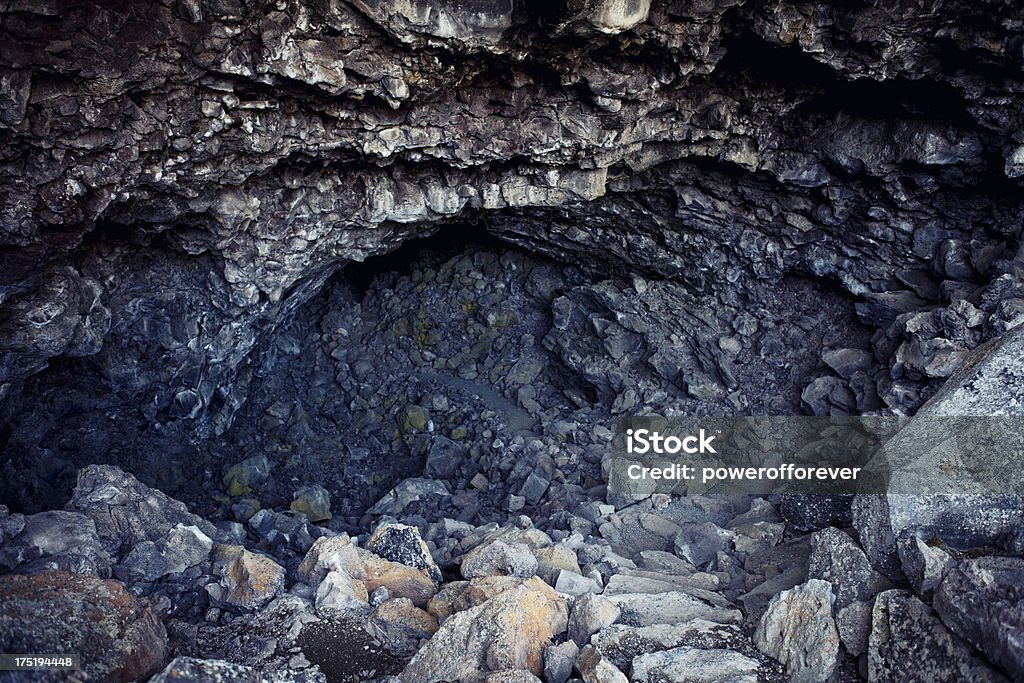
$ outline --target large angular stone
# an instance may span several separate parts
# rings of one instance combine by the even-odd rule
[[[829,680],[838,665],[840,638],[831,612],[835,598],[830,583],[812,578],[806,583],[781,593],[772,600],[759,623],[754,637],[755,643],[760,650],[781,662],[794,683],[823,683]]]
[[[487,576],[513,576],[523,578],[527,578],[535,574],[538,564],[536,559],[528,546],[521,543],[507,543],[502,540],[495,540],[471,551],[466,555],[461,564],[462,575],[466,578],[473,578]]]
[[[732,683],[759,683],[761,668],[757,661],[738,652],[725,649],[703,649],[687,647],[679,647],[659,652],[641,655],[634,658],[632,664],[632,682],[637,683],[719,683],[725,681]]]
[[[948,570],[935,592],[934,609],[950,629],[987,655],[990,660],[1001,666],[1016,680],[1024,679],[1024,571],[1024,560],[1012,557],[984,557],[962,560],[955,567]]]
[[[482,680],[487,672],[525,670],[539,676],[543,674],[543,653],[553,637],[567,629],[568,608],[565,601],[540,579],[534,577],[493,597],[480,605],[458,613],[446,620],[437,632],[415,656],[399,676],[402,683],[439,683],[443,681],[456,681],[460,683],[476,683]]]
[[[318,585],[315,595],[315,605],[319,614],[328,617],[338,617],[348,615],[363,616],[370,611],[366,587],[361,581],[354,579],[343,571],[330,571]]]
[[[366,544],[367,549],[378,556],[390,561],[400,563],[425,572],[436,582],[440,583],[442,575],[427,546],[416,527],[400,524],[381,524],[374,532]]]
[[[241,546],[219,545],[213,549],[213,573],[220,581],[207,585],[207,590],[212,600],[225,606],[245,610],[252,610],[263,606],[283,590],[285,583],[285,570],[269,557],[248,551]]]
[[[966,449],[990,434],[971,434],[975,429],[984,432],[1001,431],[1004,439],[1016,432],[991,421],[997,417],[1018,418],[1024,415],[1024,326],[1018,326],[972,352],[958,370],[885,447],[894,462],[887,494],[859,496],[854,507],[854,520],[860,539],[873,563],[890,575],[898,574],[897,540],[906,535],[935,536],[959,548],[1004,544],[1024,548],[1024,498],[1019,492],[1020,474],[1017,468],[1003,469],[998,460],[1005,450],[956,453],[951,448]],[[919,447],[917,443],[935,443],[934,435],[949,432],[945,447],[931,449]],[[992,492],[992,484],[1006,488],[1004,492]],[[986,462],[980,462],[983,452]]]
[[[808,577],[830,582],[835,599],[833,611],[842,644],[851,655],[858,655],[867,651],[867,642],[870,625],[871,601],[876,594],[891,587],[890,581],[872,567],[866,555],[851,537],[844,532],[829,526],[813,534],[812,538]]]
[[[1008,683],[1008,679],[996,671],[976,652],[947,628],[931,608],[905,590],[889,590],[877,596],[872,616],[872,628],[869,640],[868,663],[868,676],[870,681],[898,681],[902,683],[924,683],[968,681],[982,683]]]
[[[64,572],[42,572],[31,576],[9,575],[0,577],[0,652],[11,653],[59,654],[74,653],[79,654],[86,679],[124,681],[142,679],[156,672],[162,665],[168,649],[166,629],[145,601],[134,598],[120,582]]]
[[[99,539],[95,523],[91,517],[81,513],[61,511],[47,511],[25,517],[21,532],[8,544],[12,546],[27,546],[35,550],[41,557],[57,557],[80,556],[92,574],[109,576],[111,557]]]
[[[76,487],[67,509],[86,514],[94,520],[97,534],[111,558],[120,558],[124,552],[145,541],[160,542],[177,526],[195,527],[213,541],[226,540],[223,534],[209,522],[189,512],[184,504],[157,490],[145,486],[134,477],[116,467],[105,465],[91,465],[79,470]]]
[[[383,644],[389,651],[407,655],[416,651],[422,641],[430,638],[439,628],[437,619],[425,611],[414,606],[411,600],[404,598],[395,598],[384,602],[375,609],[368,618],[366,626],[367,631]]]
[[[572,606],[569,616],[568,627],[569,636],[577,645],[581,647],[589,643],[592,635],[615,622],[621,614],[619,607],[605,598],[589,593],[576,599]]]

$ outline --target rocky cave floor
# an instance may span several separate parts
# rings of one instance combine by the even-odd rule
[[[245,371],[249,397],[223,435],[188,444],[174,425],[141,420],[132,407],[106,403],[88,359],[60,362],[31,380],[5,438],[8,469],[15,448],[32,455],[35,471],[9,471],[6,486],[34,481],[10,496],[22,509],[0,508],[1,630],[27,650],[57,635],[81,646],[86,678],[149,676],[174,659],[154,680],[382,681],[601,682],[892,680],[902,665],[971,680],[1007,680],[992,664],[947,629],[921,597],[957,590],[983,596],[973,556],[915,536],[900,542],[900,568],[882,574],[858,543],[849,498],[654,495],[638,503],[620,501],[606,491],[601,462],[609,457],[614,416],[634,414],[859,414],[893,409],[894,397],[920,402],[939,385],[931,378],[891,392],[891,373],[873,351],[886,334],[861,322],[852,300],[820,280],[791,277],[738,301],[699,297],[677,282],[568,266],[487,236],[481,229],[453,228],[340,272],[269,341]],[[37,616],[60,612],[72,616],[58,623]],[[912,652],[929,652],[927,663],[907,660]]]

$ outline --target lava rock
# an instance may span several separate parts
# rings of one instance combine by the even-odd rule
[[[452,479],[464,459],[467,448],[444,436],[435,436],[431,442],[423,474],[433,479],[444,480]]]
[[[4,556],[15,557],[14,548],[25,546],[36,551],[33,555],[40,557],[62,557],[71,555],[81,558],[88,573],[98,576],[110,576],[111,557],[99,539],[95,523],[91,517],[80,513],[61,511],[46,511],[22,518],[19,532],[0,552]],[[12,560],[10,568],[16,567],[19,562]]]
[[[897,543],[897,549],[903,572],[917,595],[929,601],[935,589],[940,583],[948,570],[955,562],[949,552],[938,545],[932,545],[915,535],[902,537]]]
[[[982,557],[962,560],[946,572],[934,595],[934,608],[944,623],[955,633],[987,655],[989,659],[1005,669],[1015,681],[1024,678],[1024,603],[1021,599],[1021,587],[1024,583],[1024,560],[1012,557]]]
[[[761,651],[781,662],[794,683],[823,683],[829,680],[838,666],[840,639],[832,614],[835,597],[829,582],[812,579],[804,584],[778,594],[770,603],[759,623],[753,640]]]
[[[779,513],[791,529],[805,532],[814,531],[830,526],[841,527],[848,526],[852,518],[853,495],[795,494],[780,494]]]
[[[378,526],[366,544],[367,550],[387,560],[403,564],[425,572],[436,582],[440,583],[442,579],[441,572],[416,527],[399,524],[390,523]]]
[[[159,542],[178,526],[194,527],[216,542],[224,536],[209,522],[189,512],[186,506],[163,493],[145,486],[134,477],[113,466],[103,465],[91,465],[79,470],[76,488],[68,505],[69,510],[83,513],[92,518],[103,546],[111,558],[120,558],[123,551],[146,541]]]
[[[738,652],[722,649],[702,649],[686,647],[678,647],[669,650],[637,656],[632,662],[632,680],[636,683],[715,683],[721,681],[729,681],[737,683],[757,683],[760,679],[761,668],[758,662]]]
[[[949,539],[961,548],[1001,544],[1024,548],[1024,498],[1019,493],[1019,470],[1003,464],[1005,444],[994,452],[992,446],[975,453],[974,444],[982,444],[994,434],[990,421],[969,416],[1012,417],[1024,414],[1021,390],[1024,384],[1024,328],[1015,328],[973,352],[964,364],[918,412],[915,419],[885,444],[885,454],[890,460],[887,495],[859,496],[854,522],[865,549],[873,564],[889,576],[899,572],[897,539],[906,534]],[[931,444],[948,431],[947,446],[964,443],[971,452],[961,454],[971,462],[971,467],[948,467],[945,463],[951,457],[950,448],[923,449],[915,446],[917,438]],[[1004,487],[1000,492],[993,491],[993,484]]]
[[[558,645],[553,645],[547,648],[544,653],[544,679],[549,683],[565,683],[571,675],[580,649],[573,640],[569,640]]]
[[[331,520],[331,506],[329,492],[323,487],[318,485],[300,487],[295,493],[290,508],[294,511],[304,514],[312,522],[322,522]]]
[[[446,620],[437,632],[413,658],[398,678],[404,683],[439,683],[443,681],[458,681],[465,683],[478,680],[482,673],[492,671],[525,670],[539,676],[543,673],[543,653],[554,637],[566,630],[568,611],[566,603],[546,584],[534,576],[500,593],[480,605],[458,613]]]
[[[448,486],[442,482],[427,478],[415,477],[404,480],[391,489],[388,493],[367,510],[367,514],[399,516],[411,504],[424,499],[435,496],[439,498],[450,494]]]
[[[574,596],[578,596],[588,593],[597,593],[601,592],[602,586],[592,578],[583,576],[574,572],[563,570],[559,574],[554,586],[555,590],[560,593]]]
[[[903,681],[907,683],[931,683],[935,681],[970,681],[1007,683],[1008,679],[991,668],[988,663],[948,629],[930,607],[906,591],[890,590],[877,596],[872,615],[872,628],[869,640],[868,663],[868,678],[873,681]]]
[[[296,579],[312,587],[316,587],[326,576],[331,571],[346,571],[361,566],[361,560],[356,548],[346,534],[335,536],[325,536],[317,539],[307,552],[295,571]]]
[[[153,581],[169,574],[182,572],[208,559],[214,542],[196,526],[184,526],[180,524],[171,529],[166,537],[157,542],[145,541],[135,546],[121,562],[122,566],[133,575],[145,581]]]
[[[266,604],[285,588],[285,570],[270,558],[251,552],[241,546],[219,545],[213,548],[213,574],[220,580],[216,583],[208,584],[206,588],[213,602],[219,605],[244,610],[253,610]]]
[[[479,547],[469,552],[461,562],[461,572],[464,577],[469,578],[488,576],[513,576],[523,578],[527,578],[535,574],[538,566],[536,559],[528,546],[521,543],[507,543],[502,540],[496,540]]]
[[[568,637],[581,647],[589,644],[591,636],[614,623],[619,619],[621,612],[618,606],[606,599],[587,592],[574,602],[569,614],[568,627]]]
[[[268,478],[271,468],[271,464],[267,457],[261,454],[246,459],[228,468],[222,478],[223,483],[228,494],[233,497],[242,496],[252,493],[253,489]]]
[[[367,631],[379,641],[390,651],[403,655],[413,654],[419,647],[421,642],[431,637],[439,628],[437,619],[425,611],[414,606],[411,600],[403,597],[388,600],[375,608],[368,618],[366,625]]]
[[[858,655],[867,651],[867,642],[870,629],[871,601],[875,595],[891,587],[889,580],[872,568],[866,555],[850,536],[838,529],[829,527],[812,535],[808,577],[830,582],[835,600],[832,608],[841,640],[848,653]]]
[[[576,667],[585,683],[629,683],[629,679],[613,664],[604,658],[598,650],[590,646],[586,646],[580,650],[576,663]]]
[[[730,548],[734,532],[722,528],[710,522],[684,524],[674,540],[674,546],[676,554],[699,568],[715,568],[718,553]]]
[[[318,613],[326,617],[340,617],[348,615],[364,616],[370,609],[368,602],[369,598],[365,584],[353,578],[343,571],[330,571],[318,585],[315,594],[315,605]]]
[[[119,582],[63,572],[42,572],[31,576],[9,575],[0,577],[0,651],[8,653],[75,653],[80,656],[84,675],[93,680],[129,680],[144,679],[159,670],[168,651],[167,632],[146,601],[135,598]]]

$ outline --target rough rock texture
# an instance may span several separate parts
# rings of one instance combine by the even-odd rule
[[[42,572],[31,576],[9,575],[0,577],[0,651],[7,653],[75,653],[80,654],[84,673],[89,679],[123,681],[145,678],[159,670],[168,651],[166,629],[145,600],[137,600],[118,582],[62,572]]]
[[[850,536],[840,530],[830,527],[815,533],[812,537],[808,576],[831,583],[835,600],[832,606],[837,628],[844,648],[852,655],[859,655],[867,651],[868,635],[871,626],[870,619],[874,596],[892,586],[887,579],[872,568],[866,555]]]
[[[17,3],[3,8],[0,241],[0,402],[14,429],[4,450],[15,455],[4,476],[4,495],[36,510],[68,490],[72,468],[99,459],[134,462],[150,481],[189,482],[203,477],[200,443],[229,429],[262,367],[269,338],[341,267],[460,220],[565,261],[641,276],[634,294],[643,300],[649,279],[688,283],[690,323],[671,346],[637,314],[601,329],[609,345],[573,353],[555,334],[550,345],[603,398],[628,409],[677,386],[685,403],[740,408],[767,400],[737,391],[747,368],[734,362],[738,339],[748,339],[766,359],[786,347],[788,333],[747,312],[788,278],[836,284],[874,335],[829,339],[796,378],[750,373],[788,394],[782,404],[817,413],[846,413],[882,407],[913,411],[974,346],[1018,321],[1022,289],[1015,256],[1021,164],[1018,7],[1002,0],[875,6],[861,3],[723,2],[481,3],[445,6],[384,0],[320,3],[163,2],[143,7],[107,3]],[[607,286],[560,294],[556,317],[568,328],[609,307]],[[630,368],[639,353],[651,371],[647,382],[633,388],[595,360],[617,354]],[[541,492],[547,480],[538,472],[523,494]],[[40,486],[42,470],[57,477],[53,491]],[[147,461],[153,443],[163,450],[161,462]]]
[[[879,594],[874,607],[868,657],[868,680],[887,681],[906,681],[910,683],[937,681],[1008,681],[944,625],[927,605],[905,591],[893,590]]]
[[[504,591],[480,605],[459,613],[445,621],[439,630],[417,654],[399,676],[403,683],[425,683],[445,681],[474,682],[482,680],[487,671],[527,670],[536,675],[543,674],[543,652],[553,637],[565,630],[568,616],[567,604],[549,587],[535,577]]]
[[[1022,363],[1024,356],[1024,329],[1012,329],[973,354],[964,365],[918,413],[919,421],[913,421],[886,446],[896,459],[888,495],[859,497],[855,505],[855,525],[874,564],[891,572],[899,566],[897,543],[906,536],[936,537],[956,547],[1000,546],[1017,552],[1024,544],[1024,508],[1019,492],[1019,467],[1003,460],[1007,441],[975,454],[972,444],[983,442],[977,433],[963,441],[970,450],[962,453],[947,447],[924,451],[912,446],[917,438],[946,429],[1016,432],[1012,421],[1024,414]],[[914,455],[914,461],[899,461],[900,454]],[[964,420],[962,416],[988,416],[980,420]],[[959,416],[959,421],[942,422]],[[955,457],[953,467],[946,461]],[[983,462],[971,462],[972,457]]]
[[[842,415],[873,412],[1018,415],[1024,309],[1022,8],[1011,0],[864,2],[606,0],[587,2],[332,0],[159,0],[152,2],[17,0],[0,8],[0,565],[36,577],[45,569],[121,578],[166,620],[176,652],[248,666],[368,679],[400,673],[403,680],[531,680],[567,622],[582,677],[614,679],[632,664],[598,645],[614,620],[643,648],[645,677],[676,676],[702,649],[741,678],[768,670],[738,626],[764,617],[759,642],[803,681],[831,677],[841,636],[850,653],[861,651],[870,596],[886,585],[847,540],[826,532],[843,565],[808,560],[809,544],[790,535],[850,522],[848,497],[761,502],[655,495],[627,506],[605,487],[612,417],[642,412]],[[958,552],[1021,554],[1021,503],[1015,496],[923,500],[894,491],[852,502],[858,541],[877,571],[937,596],[936,610],[954,632],[1018,675],[1020,655],[992,622],[1016,614],[1017,595]],[[880,601],[873,611],[892,634],[916,622],[949,661],[976,664],[934,618],[892,617]],[[902,666],[908,635],[884,641],[875,623],[867,657],[882,678]],[[588,592],[572,610],[544,581]],[[512,573],[441,586],[461,566],[465,575]],[[406,663],[437,617],[439,631]],[[952,585],[975,602],[957,603]]]
[[[1024,576],[1024,559],[1003,557],[984,557],[961,561],[945,575],[935,592],[934,607],[945,624],[955,633],[987,655],[989,659],[1002,667],[1016,680],[1024,676],[1024,602],[1022,598],[1022,580]]]
[[[209,584],[206,588],[212,600],[219,604],[235,608],[252,610],[263,606],[283,590],[285,582],[285,570],[270,558],[247,550],[243,547],[222,545],[213,550],[213,574],[219,578],[218,584]]]
[[[773,599],[762,617],[755,634],[755,643],[761,651],[774,657],[784,664],[791,679],[797,683],[823,683],[831,678],[837,667],[840,644],[839,634],[832,616],[832,608],[835,600],[830,583],[817,579],[812,579],[806,583],[781,593]]]

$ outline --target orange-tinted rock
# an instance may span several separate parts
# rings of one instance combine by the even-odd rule
[[[163,624],[153,613],[148,603],[131,595],[120,582],[58,571],[49,571],[27,576],[9,575],[0,577],[0,653],[79,654],[84,674],[89,680],[127,681],[145,678],[159,670],[167,653],[167,635]]]
[[[295,572],[298,579],[314,587],[331,571],[341,571],[353,579],[362,581],[369,593],[381,586],[385,586],[392,597],[403,597],[411,599],[417,606],[424,607],[437,590],[437,585],[431,577],[428,569],[420,569],[397,562],[387,560],[371,552],[353,545],[347,536],[325,537],[316,540]]]
[[[255,609],[265,604],[283,590],[285,582],[285,570],[270,558],[247,550],[241,546],[219,545],[213,550],[213,574],[219,578],[218,584],[208,584],[207,589],[213,601],[244,609]]]
[[[366,627],[368,631],[392,652],[412,654],[419,647],[420,642],[431,637],[438,629],[438,621],[427,612],[414,606],[411,600],[404,598],[394,598],[386,601],[377,607],[369,617]]]
[[[365,551],[360,551],[365,574],[362,578],[353,573],[353,578],[361,578],[371,594],[378,586],[385,586],[392,597],[401,597],[408,598],[419,607],[424,607],[437,591],[437,586],[425,570],[421,570],[396,562],[392,562]]]
[[[503,576],[490,576],[474,579],[470,581],[457,581],[446,585],[428,602],[427,611],[436,617],[442,623],[454,614],[479,605],[494,596],[510,588],[524,584],[525,580],[520,578]]]
[[[439,630],[415,656],[400,676],[402,683],[438,683],[442,681],[457,681],[461,683],[479,683],[489,672],[525,670],[539,676],[543,671],[543,652],[554,636],[566,629],[568,608],[565,601],[540,579],[533,577],[503,591],[480,605],[458,613],[446,620]]]

